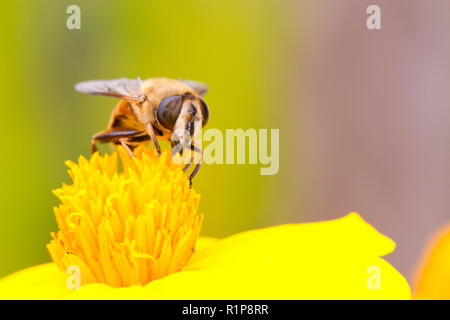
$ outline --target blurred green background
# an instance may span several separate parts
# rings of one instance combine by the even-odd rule
[[[0,277],[22,268],[50,260],[45,245],[50,240],[49,232],[57,230],[52,208],[57,202],[51,191],[69,180],[64,163],[67,159],[76,160],[80,154],[89,156],[89,141],[93,134],[106,128],[111,111],[117,101],[111,98],[82,95],[73,89],[74,83],[84,80],[139,76],[145,78],[160,76],[200,80],[208,84],[211,91],[204,97],[212,110],[208,128],[224,129],[229,128],[281,128],[282,121],[279,109],[283,104],[283,69],[287,47],[281,36],[284,32],[284,13],[277,1],[207,0],[181,1],[10,1],[2,3],[0,14],[1,45],[0,93],[3,118],[3,130],[1,166],[0,221]],[[222,237],[239,231],[278,223],[287,219],[287,202],[282,189],[284,152],[280,152],[280,174],[273,176],[260,176],[260,165],[205,165],[195,180],[195,187],[202,195],[201,210],[206,216],[202,233],[211,236]],[[75,3],[81,7],[81,30],[67,30],[66,25],[66,7]],[[284,147],[282,138],[280,150]]]

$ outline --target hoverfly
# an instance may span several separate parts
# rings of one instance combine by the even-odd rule
[[[157,138],[170,141],[172,146],[172,156],[182,152],[183,147],[188,143],[192,151],[202,154],[202,150],[193,144],[193,137],[207,122],[209,118],[209,109],[202,97],[208,90],[207,86],[200,82],[189,80],[177,80],[166,78],[152,78],[141,81],[139,77],[135,79],[122,78],[111,80],[94,80],[77,83],[74,88],[82,93],[115,97],[121,99],[114,109],[107,129],[94,135],[91,141],[91,153],[97,151],[96,142],[119,144],[123,146],[130,156],[134,158],[133,149],[140,144],[152,141],[159,155],[161,151]],[[193,177],[197,174],[202,161],[202,156],[189,177],[191,186]],[[184,168],[185,172],[192,163],[192,159]]]

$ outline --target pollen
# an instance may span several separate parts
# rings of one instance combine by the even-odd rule
[[[80,271],[81,285],[91,283],[105,283],[113,287],[124,287],[137,284],[143,285],[172,273],[180,271],[188,262],[195,249],[195,245],[201,228],[203,215],[198,214],[199,194],[189,187],[189,181],[183,173],[182,166],[174,164],[169,153],[164,151],[159,158],[155,151],[139,147],[135,151],[136,157],[132,158],[120,147],[117,152],[103,156],[95,153],[89,160],[81,156],[77,162],[66,161],[73,184],[65,184],[53,192],[61,202],[54,210],[59,231],[51,234],[53,238],[47,246],[52,259],[62,271],[66,271],[69,266],[78,266]],[[119,158],[122,167],[119,171]]]

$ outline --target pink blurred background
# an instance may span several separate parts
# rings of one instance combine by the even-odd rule
[[[338,217],[350,211],[357,211],[378,229],[396,241],[398,249],[386,258],[411,280],[420,255],[432,233],[450,219],[450,2],[445,0],[424,1],[416,0],[377,1],[353,0],[341,1],[292,1],[292,29],[307,28],[301,36],[293,31],[292,45],[293,53],[288,62],[293,70],[289,79],[291,92],[290,111],[299,117],[301,125],[290,127],[290,136],[300,136],[305,145],[295,144],[291,146],[294,156],[299,159],[291,181],[291,194],[294,212],[309,212],[310,216],[301,215],[303,220],[318,220]],[[381,30],[367,30],[366,25],[366,7],[375,3],[381,7]],[[300,192],[304,195],[302,204],[295,200]],[[293,18],[303,11],[303,19]]]

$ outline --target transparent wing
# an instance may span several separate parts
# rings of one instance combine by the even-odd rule
[[[187,85],[188,86],[198,94],[202,97],[204,95],[208,92],[208,86],[205,84],[201,82],[193,80],[185,80],[179,79],[179,81]]]
[[[79,92],[88,94],[109,96],[116,97],[122,99],[138,99],[143,96],[140,85],[142,81],[139,78],[135,79],[122,78],[110,80],[92,80],[88,81],[80,82],[75,85],[75,90],[79,91]]]

